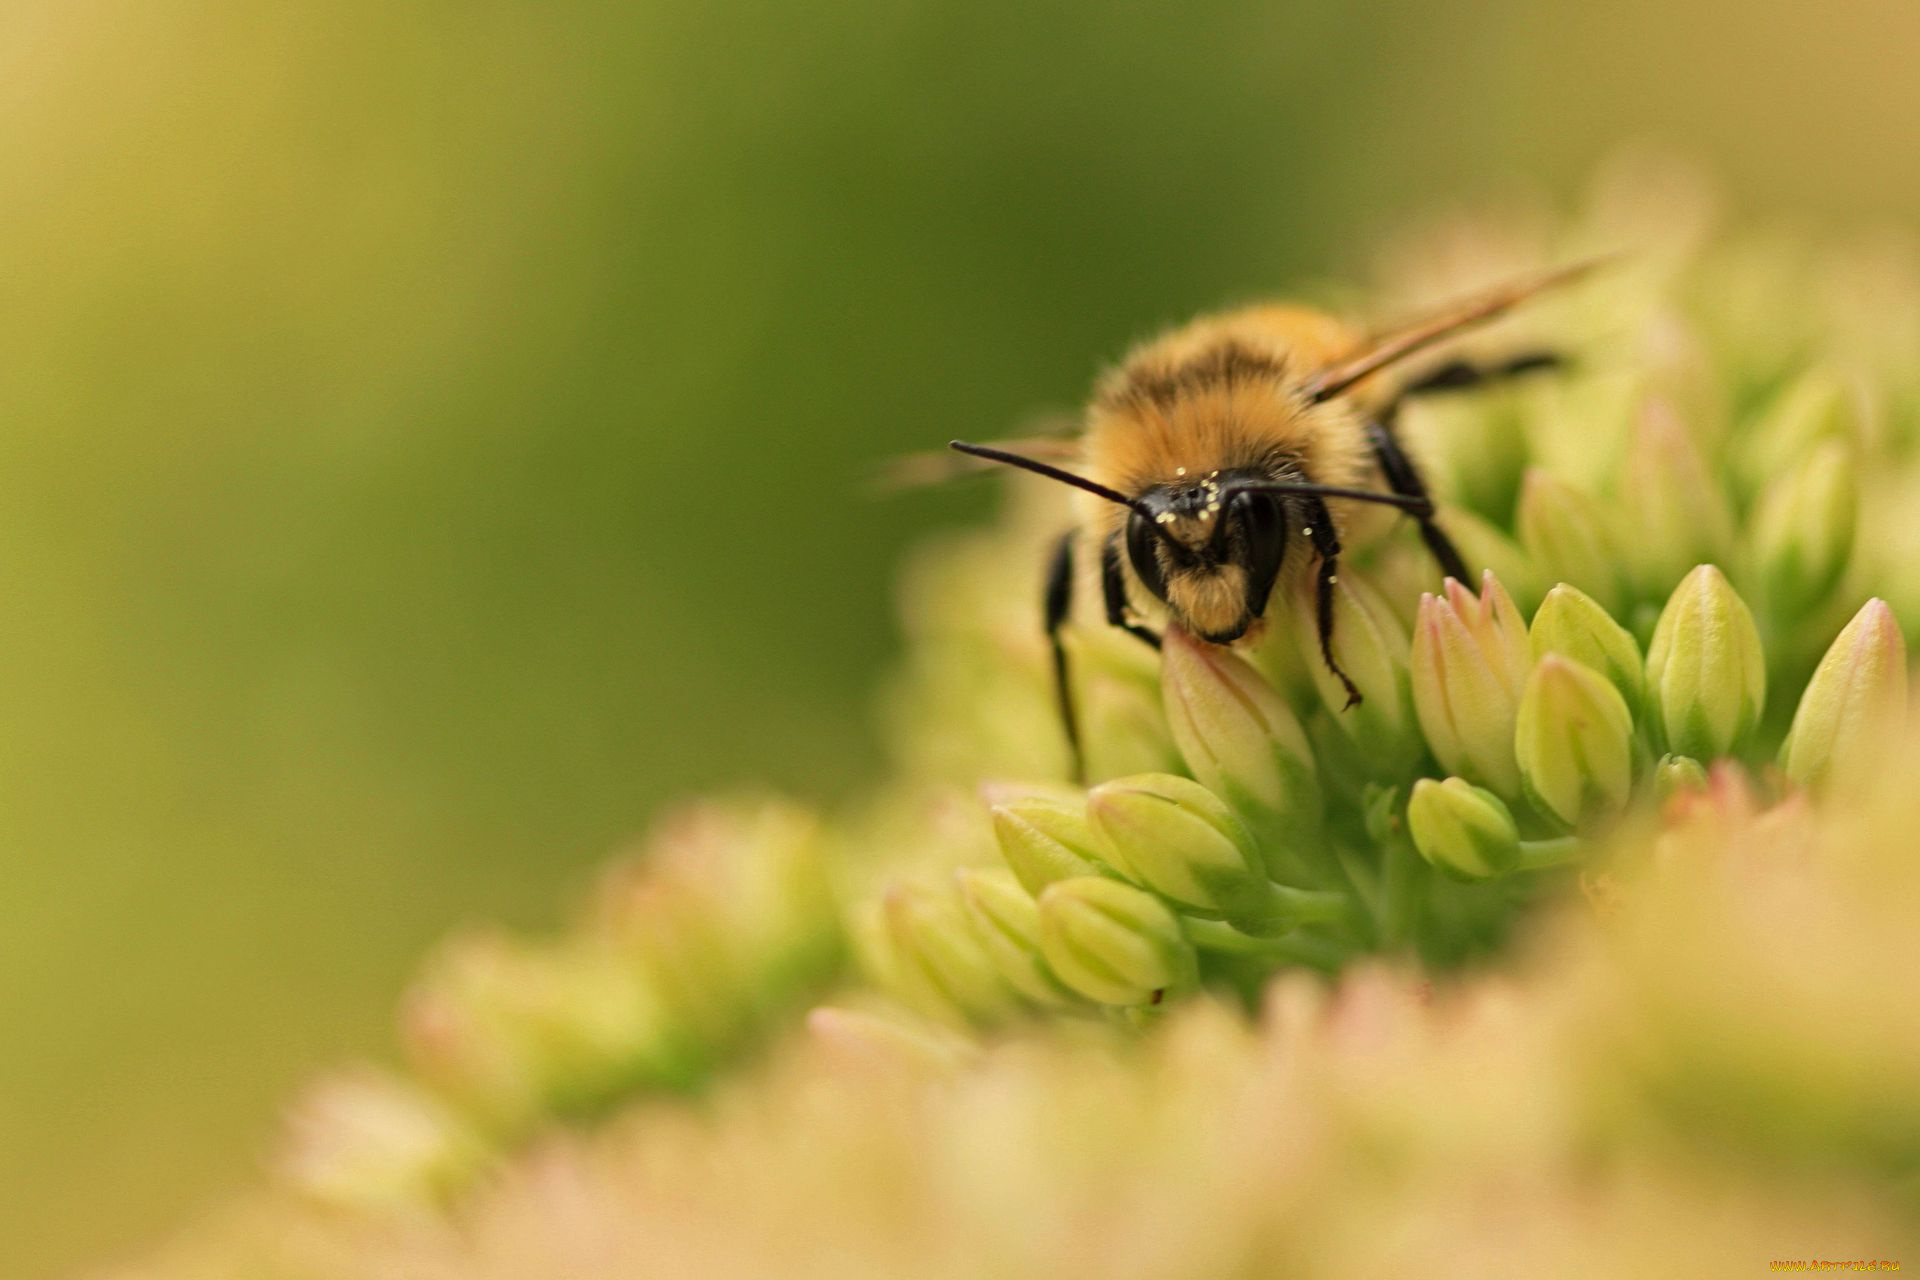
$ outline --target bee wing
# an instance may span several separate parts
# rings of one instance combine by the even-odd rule
[[[915,452],[888,459],[877,467],[871,480],[874,491],[883,494],[933,486],[997,469],[992,462],[945,449]],[[1069,464],[1078,459],[1080,451],[1076,437],[1082,425],[1077,416],[1061,413],[1042,416],[1026,423],[1026,436],[985,442],[991,447],[1019,453],[1042,461]]]
[[[1519,305],[1543,293],[1576,282],[1611,260],[1599,257],[1514,282],[1450,304],[1433,313],[1374,336],[1360,351],[1316,373],[1306,385],[1311,398],[1322,401],[1342,393],[1367,377],[1472,326],[1496,319]]]

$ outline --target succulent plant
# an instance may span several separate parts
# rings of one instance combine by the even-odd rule
[[[1646,249],[1536,318],[1575,353],[1572,373],[1408,412],[1406,427],[1477,582],[1442,581],[1405,528],[1350,549],[1338,586],[1336,655],[1365,697],[1352,709],[1287,603],[1259,641],[1228,650],[1171,631],[1158,658],[1095,623],[1071,627],[1093,786],[1069,786],[1032,610],[1054,493],[1019,490],[1003,522],[916,562],[908,583],[910,654],[886,695],[896,768],[871,801],[823,825],[783,805],[715,810],[663,835],[556,941],[460,940],[430,964],[404,1010],[405,1074],[343,1076],[303,1107],[283,1170],[293,1186],[362,1215],[345,1259],[377,1256],[392,1274],[560,1276],[589,1263],[698,1275],[1376,1274],[1501,1257],[1534,1274],[1672,1272],[1807,1256],[1834,1222],[1890,1259],[1914,1242],[1920,1145],[1920,1024],[1909,980],[1920,889],[1904,622],[1920,619],[1920,371],[1913,351],[1859,342],[1866,307],[1920,308],[1920,278],[1849,295],[1830,266],[1802,278],[1747,241],[1702,248],[1681,217],[1664,233],[1573,223],[1564,248],[1647,234]],[[357,1275],[352,1261],[302,1270],[243,1231],[192,1257],[245,1257],[236,1274]],[[391,1217],[451,1199],[482,1227],[421,1232]],[[820,1000],[809,1045],[742,1067]],[[563,1125],[584,1129],[539,1158],[515,1154]],[[1517,952],[1507,943],[1524,922],[1552,944]],[[618,1109],[633,1128],[615,1140],[592,1125]],[[305,1212],[274,1200],[267,1235]],[[1511,1237],[1484,1206],[1513,1200]]]

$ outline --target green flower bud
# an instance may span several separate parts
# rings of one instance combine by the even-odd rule
[[[1523,483],[1515,522],[1522,546],[1535,563],[1549,569],[1560,580],[1577,584],[1609,610],[1622,606],[1621,556],[1608,527],[1604,511],[1592,497],[1542,470],[1530,469]]]
[[[634,970],[645,974],[685,1052],[699,1056],[739,1035],[751,1004],[753,983],[741,947],[729,936],[711,898],[680,886],[656,885],[653,910],[634,913],[651,927],[641,928],[639,918],[623,919],[618,936]]]
[[[1730,753],[1756,726],[1764,706],[1767,677],[1761,643],[1751,612],[1716,566],[1702,564],[1689,574],[1671,596],[1656,625],[1647,660],[1648,699],[1657,729],[1669,749],[1707,762]]]
[[[956,1012],[972,1023],[993,1023],[1018,1011],[1017,998],[984,947],[962,902],[951,886],[896,881],[887,891],[882,902],[883,919],[899,975],[906,987],[897,993],[926,1015],[950,1018]]]
[[[1398,774],[1413,763],[1419,748],[1408,682],[1408,637],[1405,629],[1373,588],[1344,573],[1335,585],[1333,651],[1340,666],[1363,696],[1359,704],[1349,708],[1346,689],[1329,669],[1319,649],[1315,602],[1305,593],[1295,593],[1293,635],[1323,704],[1334,713],[1333,722],[1358,749],[1371,770],[1384,775]]]
[[[1520,778],[1514,755],[1513,731],[1521,693],[1533,659],[1525,625],[1508,594],[1490,572],[1485,575],[1479,598],[1458,583],[1448,579],[1442,596],[1422,595],[1412,650],[1412,693],[1419,722],[1435,756],[1447,770],[1510,797],[1520,794]]]
[[[1224,647],[1205,644],[1177,628],[1169,628],[1164,639],[1163,693],[1169,724],[1188,767],[1200,782],[1246,817],[1260,833],[1270,857],[1283,861],[1288,851],[1304,848],[1318,838],[1321,797],[1311,748],[1303,727],[1278,693],[1245,661]]]
[[[1510,397],[1487,393],[1473,397],[1411,397],[1401,409],[1400,430],[1416,457],[1457,505],[1500,519],[1509,511],[1529,453],[1525,423]]]
[[[678,1035],[671,1045],[657,993],[625,955],[590,937],[568,947],[538,949],[495,933],[458,938],[441,949],[403,1001],[399,1028],[410,1063],[424,1079],[496,1128],[514,1130],[545,1110],[581,1110],[597,1103],[613,1088],[640,1079],[663,1081],[685,1073],[689,1048]]]
[[[1685,756],[1669,754],[1663,756],[1656,767],[1654,774],[1655,795],[1664,802],[1679,794],[1704,791],[1709,781],[1706,769],[1695,759]]]
[[[589,936],[576,936],[545,952],[543,992],[537,997],[534,1015],[547,1108],[562,1114],[591,1115],[636,1086],[685,1083],[710,1069],[716,1057],[730,1047],[745,1014],[746,1004],[730,986],[720,986],[713,1002],[720,1007],[711,1024],[715,1029],[704,1036],[680,1021],[661,997],[654,975],[634,969],[630,952]]]
[[[1858,493],[1853,462],[1847,446],[1834,440],[1817,445],[1792,471],[1763,488],[1752,523],[1750,555],[1763,602],[1773,614],[1784,617],[1801,613],[1823,601],[1838,583],[1852,554],[1857,520]]]
[[[933,997],[924,977],[894,946],[885,908],[884,897],[876,897],[856,904],[849,914],[848,932],[853,960],[857,968],[872,985],[910,1006],[917,1006]]]
[[[1099,841],[1086,818],[1084,799],[1036,792],[998,796],[990,809],[992,826],[1003,857],[1011,871],[1030,894],[1036,894],[1056,880],[1103,873]]]
[[[1517,865],[1521,855],[1517,828],[1507,806],[1491,792],[1456,777],[1441,781],[1422,779],[1415,784],[1407,809],[1408,825],[1417,851],[1432,865],[1458,878],[1481,879],[1506,874]]]
[[[1059,1005],[1070,997],[1049,971],[1040,952],[1039,914],[1037,904],[1008,870],[971,868],[955,871],[955,885],[974,923],[976,936],[1002,978],[1025,997],[1039,1005]]]
[[[1633,777],[1633,724],[1627,705],[1617,689],[1597,672],[1557,654],[1549,654],[1534,668],[1522,700],[1516,727],[1516,753],[1529,797],[1544,812],[1570,828],[1610,816],[1624,806],[1631,792]]]
[[[829,867],[830,857],[818,820],[806,811],[778,801],[737,801],[690,806],[665,819],[637,856],[620,860],[603,875],[589,904],[591,929],[618,949],[626,966],[643,975],[659,1006],[681,1072],[704,1070],[752,1035],[766,1013],[837,973],[844,943],[841,903]]]
[[[1622,548],[1642,596],[1664,597],[1694,564],[1723,560],[1732,548],[1735,521],[1721,482],[1703,455],[1695,436],[1667,403],[1649,403],[1638,416],[1624,461],[1621,496],[1630,536],[1622,539]]]
[[[1095,877],[1059,881],[1045,889],[1039,900],[1042,951],[1052,971],[1071,988],[1099,1003],[1122,1006],[1148,1006],[1197,983],[1197,956],[1176,915],[1155,896],[1117,881]]]
[[[1529,633],[1532,651],[1537,660],[1554,651],[1603,675],[1620,693],[1630,707],[1639,706],[1644,698],[1644,672],[1641,652],[1633,637],[1590,597],[1563,582],[1549,592],[1535,616]]]
[[[1089,818],[1131,879],[1187,909],[1234,918],[1254,913],[1271,895],[1272,888],[1253,835],[1225,803],[1195,781],[1164,774],[1145,774],[1106,783],[1090,791],[1087,808]]]
[[[1098,645],[1124,645],[1128,663],[1100,667],[1089,663],[1079,684],[1080,710],[1088,776],[1095,779],[1175,766],[1179,762],[1166,725],[1153,654],[1132,637],[1115,629],[1102,628],[1095,632]],[[1084,632],[1070,640],[1081,652],[1092,648],[1095,641]]]
[[[1892,730],[1902,722],[1907,712],[1907,658],[1904,638],[1890,608],[1878,598],[1869,600],[1841,632],[1822,659],[1803,694],[1779,758],[1784,771],[1797,782],[1814,787],[1834,777],[1845,779],[1867,773]]]
[[[1790,472],[1819,445],[1832,442],[1849,443],[1860,437],[1860,407],[1858,395],[1833,373],[1817,369],[1784,390],[1744,432],[1740,448],[1729,454],[1745,492],[1758,498],[1781,476]]]

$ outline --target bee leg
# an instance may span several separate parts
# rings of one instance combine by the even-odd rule
[[[1528,351],[1498,363],[1483,365],[1456,359],[1439,366],[1401,390],[1399,398],[1438,391],[1471,389],[1538,371],[1562,369],[1569,363],[1563,354],[1549,350]]]
[[[1367,434],[1379,466],[1392,492],[1421,501],[1425,505],[1410,511],[1417,521],[1423,541],[1439,564],[1444,575],[1466,584],[1471,581],[1465,562],[1450,539],[1435,521],[1435,507],[1423,479],[1398,440],[1390,424],[1390,416],[1367,424]]]
[[[1103,548],[1101,568],[1101,576],[1106,618],[1109,624],[1124,630],[1158,651],[1161,647],[1161,638],[1155,632],[1133,620],[1129,615],[1129,605],[1121,563],[1117,536],[1108,539]]]
[[[1324,500],[1314,496],[1304,501],[1308,518],[1311,522],[1306,532],[1319,558],[1316,585],[1316,619],[1319,644],[1325,664],[1346,690],[1347,698],[1344,709],[1349,709],[1363,700],[1360,692],[1335,659],[1333,650],[1335,587],[1338,580],[1338,558],[1342,550],[1338,535]]]
[[[1434,521],[1434,509],[1425,482],[1399,442],[1395,428],[1399,404],[1409,398],[1436,392],[1474,389],[1538,371],[1564,368],[1568,362],[1562,354],[1547,349],[1523,353],[1498,363],[1483,365],[1457,359],[1442,365],[1402,389],[1396,397],[1379,411],[1377,421],[1368,425],[1368,434],[1381,469],[1393,493],[1426,501],[1426,509],[1411,512],[1418,521],[1422,538],[1446,576],[1465,583],[1470,581],[1467,567],[1449,538]]]
[[[1069,749],[1073,777],[1076,782],[1085,781],[1085,762],[1077,712],[1070,680],[1069,658],[1060,632],[1070,617],[1073,591],[1074,534],[1070,532],[1060,538],[1050,559],[1044,590],[1044,625],[1051,651],[1058,710]]]

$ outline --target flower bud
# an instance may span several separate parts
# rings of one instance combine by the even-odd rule
[[[597,1113],[625,1092],[643,1085],[683,1085],[711,1070],[717,1057],[738,1040],[739,1026],[749,1005],[731,986],[721,986],[714,997],[723,1031],[703,1037],[687,1035],[663,1000],[653,976],[636,968],[628,951],[592,936],[572,935],[547,952],[547,986],[536,1013],[544,1062],[547,1106],[565,1116]]]
[[[1017,1010],[1017,999],[980,940],[967,911],[951,886],[897,882],[886,891],[881,910],[897,973],[908,985],[902,993],[925,1014],[951,1017],[954,1011],[974,1023],[991,1023],[1005,1018]]]
[[[660,999],[659,987],[622,946],[596,935],[573,935],[552,946],[538,946],[493,933],[454,938],[432,958],[401,1004],[398,1032],[418,1075],[494,1128],[512,1131],[547,1113],[580,1113],[604,1104],[612,1093],[637,1083],[678,1084],[698,1074],[708,1061],[707,1044],[686,1030]]]
[[[1520,696],[1533,659],[1525,627],[1513,602],[1491,573],[1486,573],[1479,598],[1458,583],[1448,579],[1442,596],[1422,595],[1412,649],[1412,692],[1418,719],[1436,758],[1447,770],[1510,797],[1520,794],[1519,772],[1514,759],[1513,732]]]
[[[1720,479],[1707,462],[1693,433],[1666,402],[1645,405],[1636,422],[1624,461],[1621,497],[1630,534],[1621,547],[1642,595],[1664,597],[1694,564],[1721,560],[1732,550],[1734,519]]]
[[[288,1111],[286,1145],[274,1163],[292,1186],[330,1205],[361,1211],[415,1210],[432,1206],[446,1191],[479,1168],[487,1154],[479,1135],[471,1130],[450,1106],[409,1082],[367,1067],[328,1077],[306,1091]]]
[[[1286,848],[1302,848],[1318,837],[1321,798],[1311,748],[1301,724],[1279,694],[1245,661],[1223,647],[1204,644],[1178,628],[1169,628],[1165,636],[1163,686],[1168,722],[1185,761],[1197,780],[1254,823],[1273,856]]]
[[[1750,554],[1762,601],[1771,614],[1784,617],[1801,613],[1823,601],[1838,583],[1852,553],[1857,521],[1858,494],[1854,466],[1846,445],[1829,440],[1815,447],[1791,472],[1769,483],[1761,492],[1752,523]]]
[[[659,1004],[664,1034],[673,1044],[681,1070],[703,1069],[754,1034],[758,1020],[790,1000],[798,1002],[838,972],[844,946],[843,911],[829,866],[831,858],[817,817],[781,801],[744,799],[686,807],[663,820],[640,852],[613,865],[600,879],[589,905],[587,929],[619,952],[623,966],[642,976]]]
[[[1778,477],[1790,472],[1817,447],[1827,443],[1849,443],[1860,435],[1860,406],[1858,394],[1830,371],[1816,369],[1782,391],[1744,432],[1740,448],[1729,456],[1746,493],[1759,498]]]
[[[1063,880],[1047,887],[1039,901],[1042,952],[1053,972],[1068,986],[1099,1003],[1124,1006],[1150,1005],[1197,982],[1197,957],[1176,916],[1157,897],[1120,882],[1098,877]]]
[[[1686,756],[1669,754],[1663,756],[1656,766],[1654,776],[1655,794],[1662,804],[1676,796],[1705,790],[1709,780],[1707,771],[1697,760]]]
[[[1609,816],[1624,806],[1631,792],[1633,777],[1632,719],[1626,703],[1616,688],[1595,671],[1558,654],[1548,654],[1534,669],[1522,699],[1516,727],[1516,753],[1529,797],[1544,812],[1570,828]]]
[[[440,945],[402,997],[398,1015],[400,1044],[408,1064],[419,1077],[466,1109],[505,1129],[521,1122],[537,1108],[538,1079],[522,997],[532,984],[533,960],[526,949],[501,933],[457,936]]]
[[[497,934],[486,934],[454,939],[435,955],[403,1001],[399,1029],[410,1063],[422,1078],[497,1129],[511,1131],[546,1111],[578,1111],[596,1106],[621,1081],[679,1079],[692,1069],[688,1047],[671,1031],[656,991],[623,953],[598,939],[582,939],[569,946],[537,948]]]
[[[723,925],[722,914],[709,894],[686,885],[653,885],[653,901],[624,921],[617,945],[627,967],[644,978],[660,1009],[664,1030],[685,1070],[695,1073],[746,1034],[759,989],[743,949]]]
[[[1522,546],[1534,562],[1550,572],[1557,580],[1575,583],[1610,610],[1622,604],[1621,557],[1606,523],[1605,513],[1592,497],[1540,469],[1529,469],[1523,483],[1515,522]]]
[[[872,986],[894,997],[904,1005],[915,1007],[933,998],[922,973],[893,944],[883,897],[875,897],[855,905],[849,914],[848,927],[852,958],[857,969]]]
[[[1084,800],[1039,793],[1005,795],[990,806],[991,823],[1003,857],[1020,884],[1032,895],[1056,880],[1103,873],[1102,860],[1097,838],[1086,818]]]
[[[986,954],[1007,983],[1037,1005],[1057,1005],[1065,1002],[1069,996],[1049,971],[1040,953],[1038,906],[1010,872],[1001,868],[966,868],[955,872],[955,885],[975,925],[975,932]]]
[[[1401,409],[1400,433],[1423,468],[1458,505],[1478,512],[1499,515],[1510,511],[1529,450],[1525,422],[1509,397],[1484,395],[1472,397],[1410,397]]]
[[[1407,809],[1408,824],[1416,849],[1430,864],[1459,878],[1480,879],[1505,874],[1516,866],[1521,855],[1517,828],[1507,806],[1492,793],[1456,777],[1441,781],[1422,779],[1415,784]]]
[[[1235,918],[1254,912],[1270,897],[1272,888],[1252,834],[1225,803],[1195,781],[1164,774],[1145,774],[1105,783],[1089,792],[1088,817],[1108,843],[1128,877],[1185,908]]]
[[[1702,564],[1688,575],[1671,596],[1656,625],[1647,658],[1648,699],[1656,726],[1669,750],[1707,762],[1728,754],[1753,730],[1765,705],[1766,673],[1760,638],[1750,611],[1717,567]]]
[[[1404,627],[1373,589],[1350,574],[1342,574],[1335,585],[1332,647],[1336,660],[1362,696],[1360,704],[1348,707],[1348,693],[1320,654],[1315,602],[1305,593],[1295,594],[1293,636],[1323,704],[1334,713],[1333,722],[1358,749],[1371,768],[1382,774],[1399,774],[1419,752],[1408,682],[1408,638]]]
[[[1142,771],[1176,767],[1179,759],[1167,728],[1157,673],[1157,659],[1138,640],[1115,629],[1099,628],[1090,635],[1085,631],[1069,639],[1076,652],[1090,651],[1095,645],[1124,646],[1128,662],[1101,667],[1090,663],[1079,683],[1080,711],[1087,777],[1097,780]]]
[[[1644,670],[1640,650],[1633,637],[1590,597],[1564,582],[1549,592],[1535,616],[1529,633],[1532,652],[1537,661],[1554,651],[1603,675],[1621,694],[1630,708],[1641,705],[1644,695]]]
[[[1891,731],[1904,720],[1907,706],[1906,644],[1891,610],[1883,600],[1872,599],[1856,614],[1832,644],[1807,685],[1781,753],[1781,764],[1787,775],[1803,785],[1819,785],[1830,777],[1849,778],[1868,772]]]
[[[1551,579],[1543,577],[1544,571],[1503,531],[1474,513],[1450,507],[1444,514],[1442,524],[1466,564],[1494,574],[1524,614],[1537,607]]]

